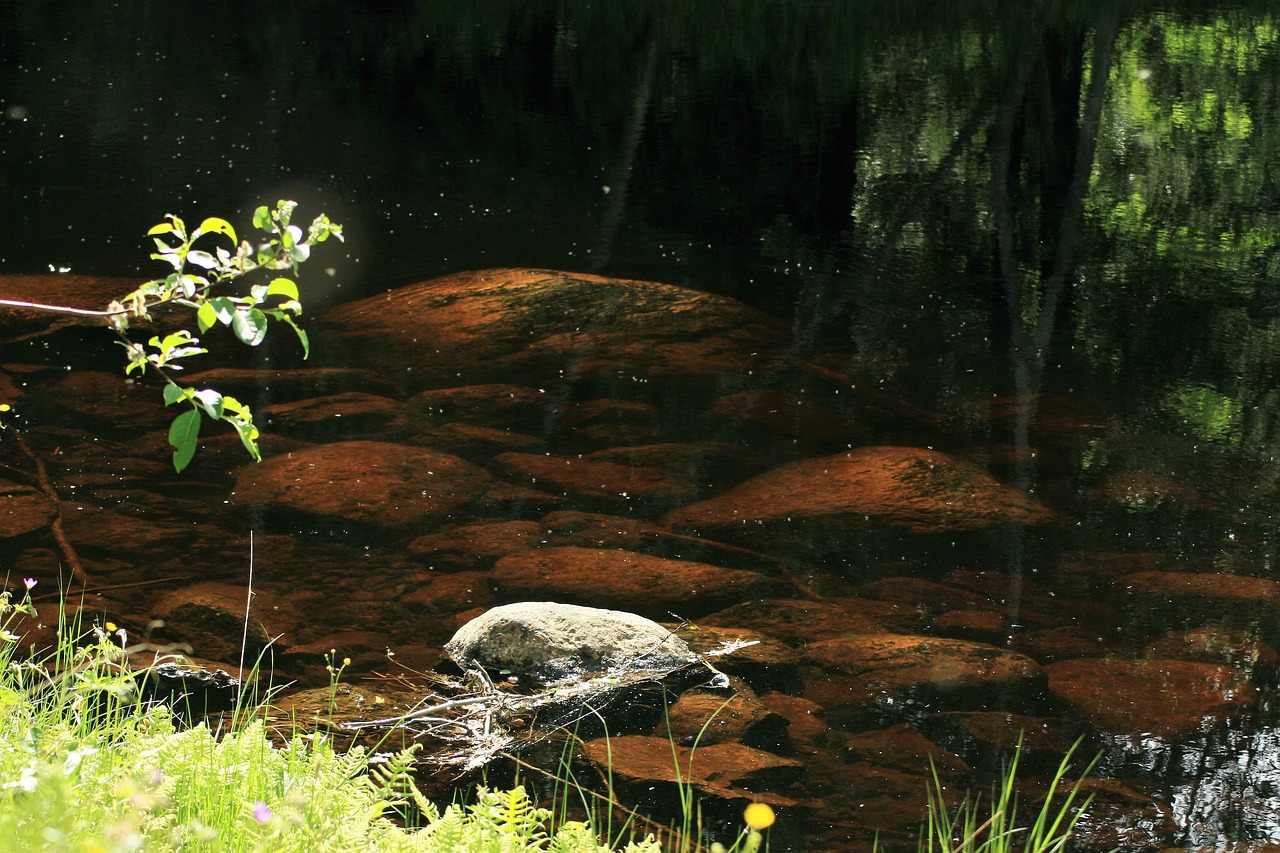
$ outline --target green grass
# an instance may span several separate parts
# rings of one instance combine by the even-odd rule
[[[0,643],[0,835],[8,849],[30,851],[131,851],[154,850],[217,851],[459,851],[469,853],[543,850],[564,853],[609,851],[587,823],[563,820],[552,826],[552,812],[535,804],[521,786],[507,791],[478,790],[474,803],[440,810],[419,793],[411,773],[413,754],[408,750],[370,767],[369,756],[360,747],[339,751],[328,737],[296,730],[280,745],[274,744],[263,723],[265,706],[238,709],[223,732],[202,723],[178,729],[167,708],[142,704],[121,646],[122,636],[96,625],[83,634],[86,644],[74,645],[80,626],[61,624],[58,648],[40,660],[22,660],[17,654],[19,639],[7,630],[19,612],[35,616],[28,594],[16,605],[6,592],[0,602],[0,624],[6,628]],[[643,839],[620,847],[631,853],[660,853],[657,842]],[[417,827],[407,827],[396,817],[406,807],[419,818]]]
[[[124,649],[128,637],[109,624],[86,629],[60,619],[57,648],[37,659],[18,655],[20,639],[9,631],[19,614],[35,616],[29,588],[17,604],[8,592],[0,593],[0,836],[8,849],[28,851],[280,851],[412,851],[598,853],[695,853],[726,850],[720,843],[703,846],[699,808],[692,784],[678,785],[684,822],[674,827],[658,827],[618,803],[608,771],[604,795],[576,783],[567,751],[557,771],[551,810],[540,805],[520,785],[503,791],[480,788],[470,805],[454,804],[442,810],[422,796],[413,779],[414,747],[372,762],[363,747],[339,748],[325,735],[297,727],[267,730],[269,688],[224,718],[219,731],[202,722],[179,728],[168,708],[142,702]],[[935,772],[919,846],[921,853],[1053,853],[1061,850],[1089,800],[1065,779],[1075,748],[1064,758],[1047,796],[1026,826],[1019,823],[1016,753],[984,809],[980,798],[966,797],[957,809],[948,810],[945,788]],[[769,808],[754,803],[728,853],[754,853],[768,848],[766,831],[774,816]],[[569,817],[573,801],[590,820],[577,822]],[[331,685],[343,670],[330,658]],[[256,670],[245,681],[257,686]],[[615,814],[628,815],[619,828]]]

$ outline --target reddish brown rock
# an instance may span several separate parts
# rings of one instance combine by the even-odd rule
[[[710,626],[700,619],[696,624],[663,623],[679,636],[694,652],[706,656],[709,663],[726,674],[739,677],[757,691],[778,690],[799,692],[801,688],[795,650],[764,634],[739,628],[723,628]],[[727,647],[733,650],[726,653]]]
[[[1015,632],[1012,645],[1015,651],[1029,656],[1043,664],[1063,660],[1086,657],[1103,657],[1112,647],[1112,642],[1102,636],[1096,629],[1074,626],[1061,626],[1054,628],[1036,631]]]
[[[462,378],[469,382],[502,382],[517,374],[539,384],[563,381],[566,369],[572,369],[576,381],[596,379],[632,388],[637,380],[708,386],[741,379],[766,364],[771,352],[789,337],[784,323],[735,300],[667,285],[543,270],[495,269],[454,275],[404,287],[330,310],[321,319],[330,341],[339,340],[395,365],[398,372],[422,383]]]
[[[530,521],[484,521],[463,525],[452,525],[426,535],[417,537],[408,543],[407,552],[436,570],[451,571],[491,567],[496,560],[506,555],[545,545],[547,533],[543,524]]]
[[[497,602],[489,582],[489,572],[473,571],[464,571],[436,575],[426,585],[418,586],[411,591],[397,597],[397,602],[412,613],[420,612],[431,614],[454,614],[492,606]],[[444,632],[446,636],[452,634],[452,629]]]
[[[608,767],[616,778],[629,782],[691,783],[703,789],[722,789],[740,786],[753,790],[777,790],[798,778],[803,768],[801,761],[781,757],[736,743],[716,743],[694,749],[679,744],[673,745],[667,737],[624,736],[590,741],[582,745],[587,757],[601,767]]]
[[[758,631],[795,647],[848,634],[870,634],[905,629],[919,620],[912,614],[904,614],[902,608],[893,604],[861,599],[843,599],[839,602],[798,599],[767,599],[740,603],[700,619],[698,624],[726,628],[743,628]]]
[[[557,419],[563,405],[547,390],[503,383],[490,383],[428,390],[411,397],[405,404],[408,426],[429,430],[443,422],[457,422],[542,436]]]
[[[392,424],[401,412],[401,404],[392,398],[360,391],[348,391],[332,395],[273,404],[255,419],[261,430],[303,437],[313,441],[358,437],[364,438],[383,437],[390,434]]]
[[[517,482],[548,491],[562,493],[581,501],[648,515],[655,515],[667,508],[695,498],[699,483],[705,479],[705,469],[716,452],[716,448],[674,444],[614,448],[571,457],[516,453],[501,454],[492,460],[497,469]]]
[[[1092,726],[1105,732],[1120,734],[1148,734],[1169,738],[1182,737],[1213,728],[1232,716],[1253,706],[1256,701],[1256,693],[1243,672],[1228,666],[1175,660],[1129,660],[1089,658],[1051,664],[1045,668],[1053,696],[1073,709]]]
[[[659,425],[659,409],[646,402],[607,398],[601,398],[570,404],[565,410],[556,428],[567,438],[602,447],[635,446],[652,444],[660,441],[662,433]]]
[[[788,748],[786,719],[763,704],[752,691],[739,681],[731,680],[732,691],[694,689],[686,691],[667,709],[664,721],[654,733],[656,737],[669,739],[683,746],[703,746],[719,743],[737,743],[763,750],[782,751]]]
[[[827,748],[836,737],[823,718],[824,714],[822,707],[816,703],[798,696],[777,692],[770,692],[761,695],[759,699],[761,703],[784,718],[788,723],[787,733],[790,740],[798,748],[807,751]]]
[[[424,529],[452,519],[483,498],[493,498],[501,483],[482,469],[449,454],[395,444],[367,441],[353,441],[314,446],[238,469],[233,500],[237,506],[261,505],[269,510],[303,514],[328,519],[393,529]]]
[[[861,732],[846,737],[843,753],[845,760],[851,762],[864,762],[916,774],[927,773],[932,768],[941,779],[951,782],[966,779],[973,769],[958,755],[933,742],[914,727],[906,724],[898,724],[885,729]]]
[[[104,429],[137,436],[152,429],[166,428],[176,415],[175,409],[164,407],[161,389],[129,381],[121,368],[118,372],[86,370],[70,372],[45,386],[45,392],[56,405],[82,419],[82,423],[92,424],[96,434],[100,435]]]
[[[442,421],[424,426],[420,424],[407,424],[405,433],[408,437],[403,440],[405,444],[430,448],[473,458],[488,458],[504,452],[525,452],[538,450],[545,446],[544,439],[509,429],[495,428],[457,422]]]
[[[153,617],[163,623],[156,633],[166,639],[190,646],[192,653],[199,657],[228,662],[240,660],[242,650],[247,664],[251,666],[269,645],[286,648],[295,640],[293,633],[297,625],[297,616],[286,603],[261,588],[255,590],[246,626],[247,590],[241,586],[210,581],[194,584],[165,594],[152,607]]]
[[[549,544],[586,547],[617,548],[670,558],[739,566],[767,571],[778,571],[782,565],[777,560],[747,549],[695,537],[676,534],[654,524],[633,518],[571,510],[548,513],[541,521],[547,531]]]
[[[1129,574],[1120,579],[1117,585],[1127,593],[1126,607],[1131,619],[1142,623],[1181,627],[1207,625],[1248,628],[1258,624],[1259,620],[1270,620],[1280,605],[1280,582],[1265,578],[1206,572],[1165,572],[1154,571]]]
[[[993,644],[999,644],[1008,638],[1010,622],[1006,613],[999,610],[987,608],[952,609],[943,613],[933,620],[933,631],[942,636]]]
[[[951,534],[988,530],[1005,524],[1039,524],[1055,518],[1048,509],[1005,485],[980,468],[936,451],[901,447],[866,447],[844,453],[794,462],[755,477],[714,498],[672,511],[661,522],[675,530],[754,541],[786,541],[813,553],[815,542],[835,541],[843,552],[859,533],[892,531],[922,534]]]
[[[1145,656],[1156,659],[1172,659],[1229,665],[1246,673],[1255,680],[1272,681],[1280,667],[1280,658],[1275,649],[1258,637],[1255,632],[1223,629],[1216,627],[1203,627],[1184,631],[1171,631],[1146,646],[1143,651]]]
[[[1012,755],[1021,743],[1020,766],[1034,771],[1054,772],[1078,735],[1057,718],[1035,717],[999,711],[944,711],[931,714],[920,723],[920,728],[932,740],[947,747],[964,758],[971,766],[998,767]]]
[[[505,556],[494,567],[493,580],[500,599],[507,601],[546,599],[594,607],[627,609],[655,619],[670,619],[672,614],[684,617],[697,617],[740,599],[754,597],[773,591],[777,584],[767,576],[748,571],[693,562],[672,560],[619,550],[570,547],[553,547]]]
[[[915,635],[871,634],[853,635],[812,644],[805,649],[804,660],[811,669],[806,681],[805,696],[826,708],[828,718],[860,721],[867,718],[913,714],[937,701],[952,709],[986,709],[997,695],[1025,695],[1041,687],[1045,676],[1035,661],[1004,649],[973,642]]]
[[[117,512],[86,503],[67,501],[59,505],[63,528],[68,539],[78,548],[130,556],[156,553],[174,549],[189,543],[195,537],[195,531],[191,524],[166,524],[123,511]]]
[[[57,509],[54,501],[34,487],[18,484],[5,480],[0,480],[0,538],[8,538],[39,530],[51,522],[56,517]]]
[[[254,369],[221,367],[175,377],[179,384],[192,387],[211,387],[251,405],[264,398],[271,401],[273,405],[312,398],[355,392],[391,397],[396,393],[394,385],[383,376],[372,371],[352,368],[318,368]]]

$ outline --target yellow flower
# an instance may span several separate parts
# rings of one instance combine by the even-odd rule
[[[744,820],[749,827],[756,830],[763,830],[771,826],[775,821],[775,814],[771,807],[764,803],[755,802],[747,806],[744,812]]]

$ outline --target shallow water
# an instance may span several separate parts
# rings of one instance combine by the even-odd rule
[[[992,694],[983,705],[1058,721],[1104,751],[1102,773],[1129,787],[1101,798],[1086,846],[1220,848],[1276,840],[1274,666],[1278,638],[1269,586],[1229,587],[1238,578],[1275,581],[1279,30],[1263,6],[1082,6],[993,17],[958,3],[891,14],[802,2],[719,6],[716,10],[502,3],[464,12],[395,2],[357,11],[346,3],[275,15],[254,27],[220,9],[208,23],[98,2],[57,19],[16,7],[0,12],[0,275],[57,272],[118,277],[154,274],[143,234],[167,212],[244,219],[258,203],[293,197],[345,224],[350,241],[320,253],[302,279],[317,364],[375,373],[320,381],[301,394],[255,379],[245,394],[265,418],[270,455],[328,441],[376,438],[444,448],[514,485],[533,487],[500,454],[618,453],[595,458],[650,476],[634,449],[658,443],[716,443],[691,462],[691,480],[621,497],[566,486],[459,512],[449,523],[508,524],[475,554],[475,539],[410,545],[415,536],[358,518],[307,517],[235,502],[233,445],[214,440],[182,478],[166,471],[159,398],[80,371],[115,369],[118,351],[85,329],[7,344],[0,353],[22,428],[52,470],[61,497],[117,515],[79,522],[87,569],[103,588],[100,608],[141,625],[205,584],[242,585],[250,529],[264,593],[292,634],[280,661],[304,678],[330,648],[352,649],[354,674],[385,666],[385,650],[428,667],[459,616],[502,599],[489,578],[493,562],[523,546],[581,547],[583,522],[548,516],[580,510],[662,523],[666,513],[794,461],[866,446],[933,448],[982,467],[1060,515],[1048,526],[996,528],[983,536],[850,535],[848,528],[772,525],[768,539],[707,535],[710,544],[648,541],[662,556],[755,570],[781,560],[795,590],[822,600],[890,602],[913,616],[912,630],[1028,653],[1040,666],[1080,657],[1228,661],[1256,692],[1207,731],[1162,738],[1141,724],[1119,732],[1074,717],[1061,696],[1039,688]],[[413,393],[477,384],[464,352],[455,381],[345,339],[313,320],[327,308],[465,269],[534,267],[666,283],[741,300],[779,321],[787,365],[695,388],[679,378],[581,375],[579,361],[507,378],[550,399],[510,407],[419,397],[407,427],[347,399],[343,422],[287,408],[301,396],[371,391],[407,406]],[[844,738],[905,720],[943,741],[945,697],[841,721],[828,749],[846,769],[809,757],[808,781],[797,784],[831,830],[792,844],[860,847],[863,804],[835,803],[813,780],[861,772]],[[0,558],[13,574],[53,585],[59,557],[46,531],[0,541]],[[283,335],[249,354],[220,341],[211,363],[292,371],[304,366]],[[2,435],[6,463],[20,482],[31,461]],[[626,314],[586,330],[631,331]],[[1174,576],[1222,580],[1179,591]],[[758,556],[725,557],[722,537]],[[227,660],[212,636],[200,653]]]

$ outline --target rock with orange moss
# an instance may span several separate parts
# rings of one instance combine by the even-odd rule
[[[1258,696],[1244,672],[1225,665],[1175,660],[1134,660],[1089,658],[1059,662],[1046,667],[1050,692],[1060,701],[1071,707],[1089,724],[1102,731],[1115,734],[1146,734],[1169,738],[1184,737],[1222,725],[1228,719],[1254,706]]]
[[[669,512],[661,522],[674,530],[753,543],[772,543],[809,554],[836,553],[847,559],[865,537],[888,534],[933,536],[988,532],[1009,525],[1032,525],[1050,522],[1056,514],[1029,497],[1004,484],[979,467],[937,451],[906,447],[878,446],[794,462],[761,474],[715,497]]]
[[[566,381],[598,381],[621,388],[659,380],[681,386],[711,388],[726,382],[745,381],[751,371],[761,369],[790,334],[784,322],[730,298],[656,283],[544,270],[495,269],[457,274],[409,286],[332,309],[320,318],[330,351],[346,346],[362,360],[383,359],[395,374],[420,388],[445,381],[504,382],[517,375],[544,388]]]
[[[271,511],[310,516],[347,524],[407,530],[428,528],[464,514],[469,505],[511,489],[482,469],[451,454],[375,441],[347,441],[309,447],[237,469],[233,499],[237,506],[258,506]]]
[[[582,749],[590,760],[609,769],[614,777],[629,783],[654,782],[693,784],[708,793],[732,796],[726,789],[742,786],[758,792],[779,789],[798,779],[804,766],[801,762],[735,743],[718,743],[694,748],[672,743],[669,738],[653,736],[625,736],[588,741]]]
[[[1044,673],[1033,660],[1002,648],[973,642],[918,635],[882,634],[850,635],[812,644],[805,650],[804,661],[808,669],[805,696],[825,707],[829,721],[845,720],[857,725],[877,720],[914,718],[939,702],[951,709],[985,709],[1002,697],[1028,696],[1043,688]]]
[[[497,562],[491,577],[500,598],[510,601],[542,596],[579,605],[633,610],[651,618],[698,617],[739,600],[770,594],[779,586],[773,578],[751,571],[688,561],[667,559],[621,550],[573,547],[552,547],[508,555]]]

